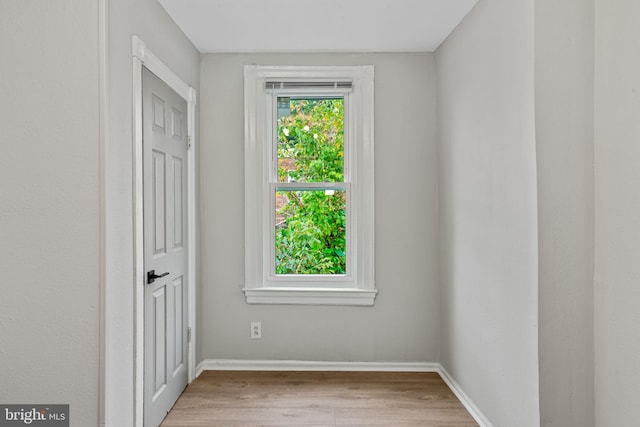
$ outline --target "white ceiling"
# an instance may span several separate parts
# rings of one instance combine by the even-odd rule
[[[241,0],[158,0],[187,36],[202,53],[241,52],[430,52],[435,50],[479,0]]]

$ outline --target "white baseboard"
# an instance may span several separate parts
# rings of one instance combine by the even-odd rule
[[[321,371],[362,372],[434,372],[438,373],[467,410],[481,427],[494,427],[493,425],[461,388],[460,386],[443,367],[440,363],[417,362],[413,363],[399,362],[334,362],[279,360],[246,360],[224,359],[209,359],[202,361],[196,368],[196,378],[204,371],[210,370],[247,371]]]
[[[437,363],[425,363],[419,362],[413,363],[399,362],[401,363],[375,362],[334,362],[312,361],[272,360],[243,360],[221,359],[208,359],[203,361],[197,366],[196,377],[206,370],[273,371],[342,371],[393,372],[438,372],[440,365]]]
[[[439,365],[438,373],[471,415],[480,426],[481,427],[494,427],[493,425],[463,390],[460,386],[451,376],[442,365]]]

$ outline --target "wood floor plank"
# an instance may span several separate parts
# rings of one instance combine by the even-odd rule
[[[207,371],[189,385],[163,423],[162,427],[192,426],[225,427],[365,427],[389,426],[400,427],[479,427],[437,373],[345,372],[269,372]]]

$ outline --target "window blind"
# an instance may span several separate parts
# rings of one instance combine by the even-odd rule
[[[353,84],[352,81],[267,81],[265,84],[265,90],[283,90],[292,89],[296,90],[305,89],[338,89],[349,90],[353,88]]]

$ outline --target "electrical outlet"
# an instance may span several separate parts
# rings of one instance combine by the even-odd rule
[[[262,337],[262,333],[261,322],[251,322],[250,327],[250,335],[251,339],[261,339]]]

